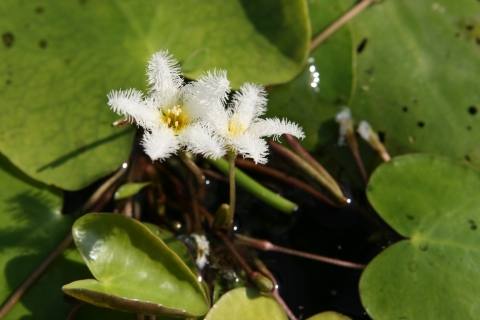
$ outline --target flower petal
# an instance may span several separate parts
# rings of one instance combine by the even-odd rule
[[[158,159],[158,160],[162,161],[167,158],[176,153],[180,146],[178,139],[173,130],[163,125],[162,127],[155,129],[150,132],[146,130],[141,143],[146,153],[153,161]]]
[[[345,138],[348,131],[352,131],[353,133],[353,120],[350,109],[347,107],[343,107],[341,111],[340,112],[336,114],[335,119],[338,124],[339,122],[339,137],[338,144],[340,145],[344,145],[345,143]]]
[[[159,121],[159,112],[154,108],[151,107],[151,99],[143,100],[143,92],[133,89],[129,89],[124,91],[113,91],[108,94],[108,104],[111,108],[114,111],[121,115],[124,115],[128,120],[134,119],[137,124],[138,125],[148,129],[152,129],[158,127]]]
[[[268,162],[267,156],[268,154],[268,148],[267,144],[265,140],[247,133],[243,133],[236,136],[230,141],[235,152],[241,155],[245,158],[252,158],[257,165],[257,163],[264,164]]]
[[[229,81],[226,76],[226,70],[215,71],[213,73],[209,71],[201,76],[194,82],[187,85],[182,89],[183,93],[183,105],[187,113],[194,118],[202,117],[206,118],[224,113],[224,105],[230,91]]]
[[[285,134],[289,134],[296,137],[301,139],[306,138],[301,128],[296,124],[285,119],[281,120],[277,118],[268,118],[266,119],[259,119],[252,124],[249,129],[249,132],[258,137],[268,136],[272,136],[276,140],[280,135]]]
[[[191,124],[181,131],[179,137],[181,145],[188,151],[197,154],[201,154],[214,159],[221,157],[226,153],[225,146],[225,141],[213,131],[211,127],[206,122],[197,122]]]
[[[163,105],[171,103],[171,100],[175,99],[176,95],[183,83],[183,79],[181,76],[181,71],[179,66],[177,60],[173,59],[171,54],[170,56],[167,51],[160,51],[152,55],[152,57],[149,61],[147,69],[148,83],[151,87],[149,91],[152,95],[160,98],[164,102]]]
[[[233,104],[231,108],[235,114],[239,115],[239,120],[245,130],[250,126],[254,119],[262,115],[266,112],[266,108],[267,100],[266,96],[267,94],[263,87],[253,84],[249,83],[245,83],[240,89],[240,90],[235,93],[233,97]]]

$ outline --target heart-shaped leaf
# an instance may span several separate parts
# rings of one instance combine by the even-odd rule
[[[200,282],[208,300],[208,304],[211,305],[210,295],[207,283],[198,275],[198,270],[194,259],[185,244],[177,239],[173,234],[168,231],[161,228],[153,224],[144,222],[143,224],[155,235],[159,237],[172,251],[176,253],[179,258],[187,265]]]
[[[89,214],[77,220],[73,227],[73,232],[75,243],[91,272],[97,280],[91,279],[78,281],[65,285],[62,289],[67,293],[81,300],[103,307],[140,314],[192,317],[200,316],[206,313],[209,307],[208,300],[202,287],[197,278],[181,259],[144,225],[134,220],[121,215],[102,213],[100,214]]]
[[[222,296],[213,306],[205,318],[205,320],[223,320],[227,319],[232,320],[268,320],[275,319],[277,320],[288,319],[282,308],[274,298],[262,294],[258,291],[251,288],[241,287],[229,291]]]
[[[478,142],[480,138],[480,96],[478,92],[478,74],[480,74],[480,2],[470,0],[400,0],[398,1],[383,1],[368,8],[351,22],[356,64],[356,86],[349,103],[358,121],[364,119],[370,122],[375,129],[383,132],[388,150],[394,155],[412,152],[426,152],[444,155],[456,159],[465,159],[480,167],[480,148]],[[351,3],[351,0],[342,0],[343,3]]]
[[[346,104],[350,96],[352,85],[354,79],[352,67],[352,43],[350,28],[344,27],[313,51],[302,71],[294,80],[289,83],[274,87],[269,93],[268,116],[285,117],[298,123],[303,127],[306,137],[301,143],[307,148],[312,149],[328,140],[336,137],[338,130],[333,118],[341,106]],[[308,1],[312,29],[314,36],[339,17],[347,7],[343,6],[339,0],[332,1]]]
[[[151,232],[162,240],[169,248],[171,250],[176,253],[178,257],[182,259],[182,260],[189,268],[193,274],[197,275],[197,268],[194,260],[184,243],[176,239],[174,235],[168,231],[161,228],[153,224],[149,223],[143,223]]]
[[[408,155],[395,158],[391,161],[380,166],[373,174],[368,185],[368,199],[382,218],[401,235],[407,238],[393,245],[374,258],[364,271],[360,283],[360,291],[362,302],[370,316],[375,319],[475,319],[480,311],[480,289],[476,284],[480,276],[480,199],[478,195],[480,188],[480,172],[438,156],[428,155]]]
[[[207,70],[226,69],[232,86],[238,88],[245,80],[267,85],[288,81],[296,75],[306,59],[310,35],[305,0],[297,0],[227,1],[222,3],[194,0],[179,1],[175,0],[157,1],[140,0],[106,1],[71,1],[34,3],[4,0],[0,2],[0,11],[5,13],[0,20],[0,61],[0,103],[2,114],[0,121],[0,150],[19,168],[36,179],[70,190],[79,189],[119,167],[129,153],[133,135],[132,128],[111,128],[110,124],[119,117],[108,109],[106,95],[113,89],[130,88],[145,89],[146,80],[145,73],[148,58],[156,51],[168,49],[185,67],[185,76],[194,78]]]

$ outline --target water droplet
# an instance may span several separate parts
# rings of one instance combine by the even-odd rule
[[[127,163],[123,163],[122,165],[122,169],[123,167],[124,169],[128,167],[128,164]]]
[[[418,264],[416,262],[412,261],[408,263],[408,267],[409,271],[414,272],[418,269]]]
[[[316,69],[316,67],[312,65],[313,66],[310,66],[309,70],[311,71],[309,72],[314,72]]]

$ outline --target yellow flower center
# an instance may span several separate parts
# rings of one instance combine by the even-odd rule
[[[176,132],[180,131],[184,127],[187,122],[187,117],[184,112],[182,112],[180,105],[176,105],[178,106],[172,106],[174,107],[168,109],[163,113],[162,120],[171,128]]]
[[[243,131],[243,126],[240,122],[240,118],[237,114],[233,114],[229,126],[229,132],[234,136],[238,134]]]

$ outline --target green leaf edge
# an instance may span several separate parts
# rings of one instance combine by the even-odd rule
[[[195,314],[189,313],[184,310],[179,310],[174,308],[164,307],[163,305],[151,302],[142,302],[138,300],[129,299],[108,294],[102,293],[94,294],[97,292],[92,290],[74,288],[78,285],[87,282],[101,282],[95,279],[88,279],[75,281],[62,287],[62,291],[69,295],[93,305],[131,313],[164,316],[168,316],[199,317],[205,314],[209,311],[211,302],[204,288],[197,280],[197,278],[183,261],[157,236],[152,233],[148,227],[133,219],[120,215],[116,215],[126,219],[130,219],[133,223],[147,231],[148,236],[169,252],[175,261],[176,259],[183,269],[195,279],[195,282],[204,296],[207,308],[203,314]],[[90,267],[89,260],[84,256],[83,252],[79,250],[76,238],[74,236],[74,241],[82,258],[92,274],[96,278],[95,274]],[[111,213],[89,213],[73,223],[72,230],[72,234],[75,227],[80,220],[86,217],[94,215],[115,215]],[[97,300],[88,298],[92,296],[101,298]],[[123,307],[127,304],[127,308]]]

